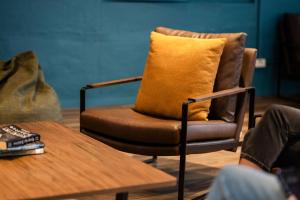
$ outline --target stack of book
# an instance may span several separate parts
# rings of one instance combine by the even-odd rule
[[[0,130],[0,157],[15,156],[26,155],[35,154],[39,154],[44,153],[44,144],[39,140],[41,139],[40,135],[21,128],[15,125],[6,125],[8,126],[1,127]]]

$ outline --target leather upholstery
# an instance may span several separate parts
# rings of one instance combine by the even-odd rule
[[[180,153],[179,145],[147,145],[139,143],[126,142],[119,140],[117,140],[85,130],[83,132],[88,135],[98,140],[99,140],[112,147],[119,150],[136,154],[154,156],[152,155],[167,156],[172,156],[179,155]],[[200,153],[204,153],[221,150],[229,150],[235,147],[235,143],[234,139],[223,139],[225,140],[220,140],[204,142],[195,142],[187,144],[187,154]]]
[[[180,141],[180,137],[181,121],[169,119],[161,119],[138,113],[128,106],[115,106],[113,107],[105,107],[88,109],[81,114],[81,128],[100,134],[104,136],[118,140],[151,145],[155,144],[158,145],[178,145]],[[237,125],[234,123],[228,123],[221,120],[212,120],[208,121],[189,121],[188,124],[187,141],[191,142],[207,140],[211,140],[233,138]]]
[[[241,73],[243,59],[244,49],[246,37],[246,33],[222,33],[218,34],[208,33],[199,33],[181,30],[177,30],[164,27],[159,27],[155,29],[155,31],[163,34],[187,37],[198,38],[227,38],[227,42],[224,48],[217,74],[214,87],[214,91],[218,91],[235,87],[239,86],[239,81]],[[234,121],[236,102],[236,96],[221,98],[213,100],[210,108],[211,116],[222,119],[229,122],[233,122]]]
[[[240,87],[247,87],[251,86],[254,72],[257,52],[257,50],[253,48],[246,48],[244,52],[243,63],[243,64],[240,81]],[[236,118],[237,128],[235,134],[235,140],[238,141],[240,136],[240,133],[242,129],[244,118],[248,102],[245,97],[245,95],[238,95],[237,101],[236,112]]]
[[[93,132],[86,130],[82,131],[88,135],[112,147],[121,151],[129,152],[131,153],[143,155],[147,155],[154,156],[152,155],[166,156],[170,156],[179,155],[179,145],[146,145],[144,144],[127,142],[106,137],[102,135],[96,134]]]
[[[243,62],[243,66],[241,74],[240,83],[239,82],[240,87],[247,87],[251,86],[254,72],[254,68],[256,60],[256,56],[257,50],[253,48],[246,48],[244,53]]]
[[[112,106],[114,107],[94,108],[88,109],[81,113],[80,120],[81,131],[86,133],[99,140],[119,150],[132,153],[147,155],[156,155],[160,156],[175,155],[179,155],[179,147],[180,121],[175,120],[161,119],[141,114],[132,110],[130,106]],[[237,96],[237,103],[234,123],[229,123],[222,120],[213,120],[211,119],[207,122],[188,122],[187,145],[186,154],[195,153],[202,153],[216,151],[224,149],[229,150],[236,150],[248,101],[244,94]],[[243,62],[241,76],[239,82],[240,87],[246,87],[251,85],[256,57],[256,49],[252,49],[246,48],[244,52]]]

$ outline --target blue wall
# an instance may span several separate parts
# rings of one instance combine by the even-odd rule
[[[138,75],[142,74],[145,60],[147,55],[149,40],[149,33],[157,26],[167,26],[182,29],[205,32],[238,32],[242,31],[248,33],[247,47],[255,47],[257,40],[257,25],[256,21],[257,11],[257,0],[167,0],[163,1],[155,0],[150,1],[94,0],[12,0],[8,1],[0,0],[0,59],[5,60],[22,51],[31,50],[36,51],[49,84],[53,85],[59,96],[63,107],[79,107],[79,88],[87,83]],[[260,37],[259,44],[261,56],[267,58],[269,64],[266,69],[257,69],[254,83],[258,90],[258,95],[274,95],[276,90],[274,75],[276,70],[276,60],[274,55],[275,25],[280,14],[287,11],[300,12],[300,2],[295,0],[276,1],[262,0],[261,5]],[[133,84],[129,86],[120,86],[89,92],[89,105],[102,103],[107,104],[134,101],[138,84]]]
[[[300,1],[296,0],[286,0],[282,1],[270,0],[261,0],[260,18],[259,37],[259,56],[267,58],[267,68],[261,69],[256,69],[254,84],[258,91],[258,95],[265,95],[263,96],[276,95],[277,93],[277,84],[278,72],[279,60],[280,56],[278,47],[279,43],[277,29],[278,31],[278,22],[284,13],[290,12],[293,13],[300,13]],[[300,85],[299,81],[283,81],[281,89],[283,95],[289,95],[293,94],[300,93]]]

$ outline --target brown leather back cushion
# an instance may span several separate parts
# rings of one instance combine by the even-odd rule
[[[164,27],[157,27],[154,31],[167,35],[171,35],[187,37],[200,38],[227,38],[227,42],[224,48],[216,78],[214,87],[214,91],[218,91],[233,88],[239,86],[239,82],[241,74],[245,44],[247,33],[222,33],[218,34],[208,33],[199,33],[181,30],[177,30]],[[213,100],[210,109],[210,118],[220,118],[224,120],[229,122],[233,122],[235,118],[236,96],[230,96],[232,97],[227,97]]]

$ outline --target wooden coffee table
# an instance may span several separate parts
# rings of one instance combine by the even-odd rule
[[[127,195],[129,191],[154,187],[160,187],[168,185],[175,185],[176,181],[175,177],[169,175],[140,161],[134,159],[122,153],[117,151],[106,145],[83,134],[72,130],[58,123],[52,122],[35,122],[33,123],[21,123],[20,126],[31,131],[39,133],[43,142],[45,143],[45,153],[40,155],[34,155],[2,159],[0,159],[0,174],[1,186],[0,199],[38,199],[61,198],[74,198],[82,196],[98,194],[106,192],[117,192],[116,199],[127,199]]]

